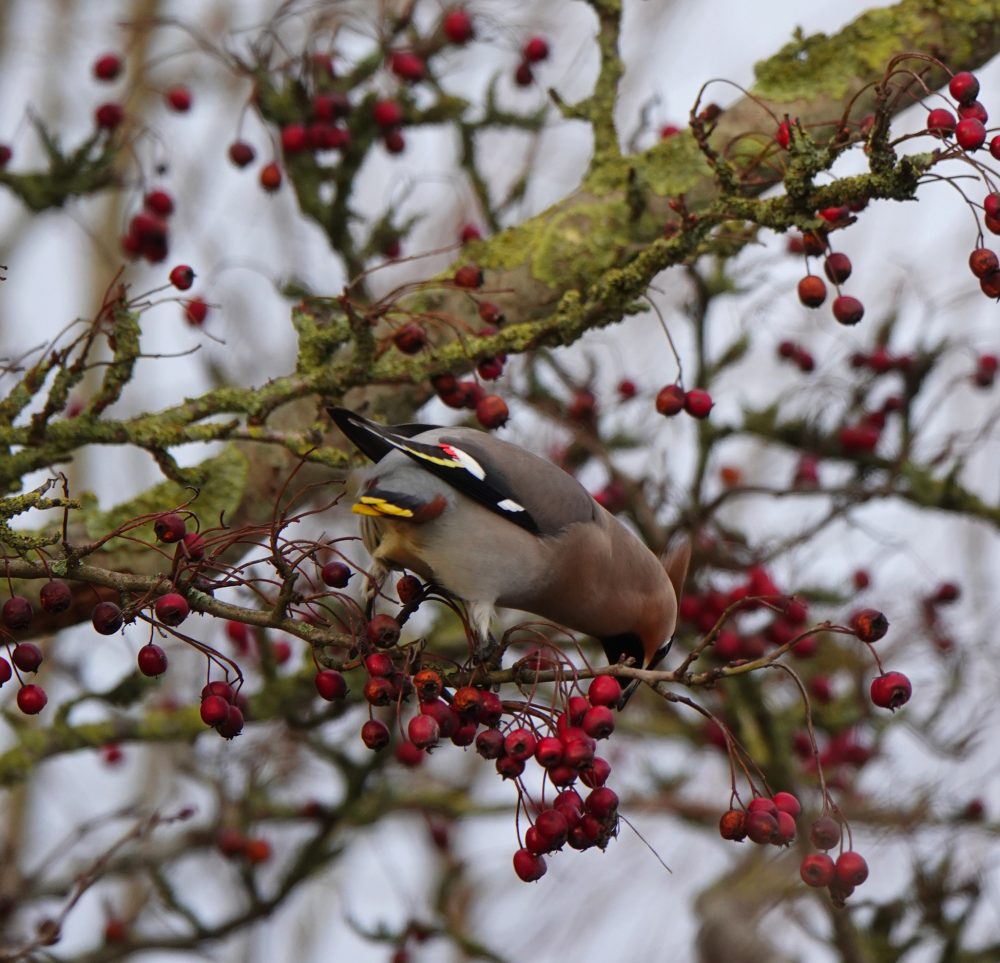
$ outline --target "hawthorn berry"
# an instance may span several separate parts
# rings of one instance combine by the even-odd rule
[[[27,598],[17,595],[12,595],[3,605],[0,615],[0,619],[7,628],[13,630],[19,630],[28,627],[32,621],[33,609]]]
[[[389,64],[390,70],[399,78],[409,83],[415,83],[424,79],[426,75],[426,66],[423,59],[413,51],[395,51],[390,55]]]
[[[283,178],[281,167],[277,162],[272,161],[262,167],[259,174],[259,183],[264,190],[269,193],[273,193],[280,189]]]
[[[528,848],[523,848],[514,853],[513,864],[516,875],[524,882],[533,882],[544,876],[547,870],[547,866],[543,857],[531,852]]]
[[[373,706],[385,706],[391,704],[395,698],[395,692],[391,679],[382,676],[369,678],[366,682],[363,689],[363,696],[368,703]]]
[[[199,561],[203,559],[205,554],[206,544],[205,540],[198,532],[189,532],[183,536],[178,547],[178,554],[183,556],[192,561]]]
[[[584,802],[585,810],[602,821],[610,819],[617,813],[619,802],[619,797],[614,791],[607,787],[599,787],[594,789],[589,793]]]
[[[495,760],[503,757],[505,739],[502,733],[497,729],[487,729],[477,735],[475,742],[477,753],[485,759]]]
[[[511,731],[504,740],[505,755],[514,759],[521,761],[528,759],[534,754],[537,742],[530,730],[523,728],[518,728]]]
[[[833,315],[838,322],[847,326],[854,326],[862,320],[864,313],[864,308],[860,300],[851,296],[841,295],[834,299],[832,306]]]
[[[300,123],[292,123],[284,126],[281,130],[280,134],[282,149],[284,153],[289,154],[298,153],[303,151],[308,147],[306,127]]]
[[[547,41],[541,37],[536,36],[529,39],[525,44],[522,52],[524,59],[527,63],[536,63],[547,59],[550,53],[550,49]]]
[[[29,684],[21,687],[18,691],[16,699],[19,710],[28,716],[40,713],[47,703],[47,695],[42,687],[34,684]]]
[[[479,375],[483,380],[492,381],[496,380],[503,374],[504,362],[501,358],[495,357],[487,357],[480,360],[477,365],[477,371]]]
[[[800,875],[803,881],[809,886],[818,888],[827,886],[833,881],[835,873],[835,865],[833,860],[827,853],[816,853],[805,856],[800,864]]]
[[[243,854],[248,863],[256,865],[266,862],[272,857],[272,848],[269,842],[265,839],[261,837],[254,837],[246,840]]]
[[[366,630],[366,634],[369,642],[379,648],[389,648],[396,645],[400,636],[400,624],[389,615],[381,614],[373,617],[368,623]]]
[[[810,829],[810,840],[815,847],[822,850],[830,850],[839,844],[841,839],[841,830],[839,824],[832,818],[828,816],[820,816],[813,823]]]
[[[835,865],[835,875],[837,882],[846,887],[855,887],[862,884],[868,877],[869,871],[866,861],[860,854],[854,851],[845,851],[838,856]]]
[[[220,726],[226,719],[229,707],[227,700],[217,695],[211,694],[202,698],[200,706],[200,717],[205,724],[212,727]]]
[[[482,232],[476,225],[470,223],[463,226],[459,235],[459,240],[463,245],[471,243],[482,239]]]
[[[11,660],[16,667],[23,672],[37,672],[38,668],[43,660],[43,655],[40,648],[32,642],[21,642],[14,647],[11,653]]]
[[[615,677],[604,675],[595,677],[591,682],[588,691],[587,698],[592,706],[599,706],[616,707],[621,699],[622,691],[621,685]]]
[[[173,110],[180,113],[186,112],[191,108],[192,102],[192,96],[189,88],[183,85],[177,85],[168,89],[165,94],[165,99],[168,106]]]
[[[2,657],[0,657],[0,687],[12,678],[13,672],[10,664]]]
[[[977,101],[971,103],[960,107],[958,112],[960,119],[964,119],[971,118],[980,121],[984,126],[988,121],[988,113],[984,105]]]
[[[778,824],[776,818],[771,812],[759,811],[748,813],[745,826],[747,836],[754,842],[760,844],[768,844],[778,835]]]
[[[742,841],[746,836],[746,815],[742,810],[732,809],[724,813],[720,819],[719,826],[719,831],[722,838],[733,841]]]
[[[5,168],[10,161],[13,155],[12,150],[9,145],[0,142],[0,169]]]
[[[42,587],[39,594],[40,605],[43,611],[52,614],[56,614],[66,611],[72,603],[72,593],[66,582],[54,578]]]
[[[982,147],[986,140],[986,129],[983,123],[975,118],[969,117],[958,121],[955,130],[956,142],[966,151],[973,152]]]
[[[375,101],[372,110],[372,116],[376,124],[383,129],[395,128],[402,124],[403,118],[403,111],[401,106],[397,101],[389,99]]]
[[[489,394],[481,398],[476,404],[475,409],[477,419],[484,428],[495,429],[503,426],[509,419],[509,410],[505,401],[499,395]]]
[[[787,150],[791,141],[791,126],[787,120],[784,120],[779,123],[775,133],[775,140],[782,150]]]
[[[466,264],[457,269],[453,277],[454,284],[459,288],[472,289],[481,287],[483,283],[483,273],[480,267],[475,264]]]
[[[338,560],[333,560],[323,565],[320,574],[321,579],[325,585],[334,588],[342,588],[346,587],[353,573],[347,564]]]
[[[1000,270],[1000,260],[992,250],[985,248],[977,248],[969,255],[969,265],[972,272],[976,277],[982,279]]]
[[[483,726],[492,727],[499,725],[503,712],[503,704],[498,694],[491,691],[482,691],[478,714],[479,721]]]
[[[361,738],[367,748],[374,751],[380,750],[386,747],[390,741],[390,734],[389,730],[381,721],[375,720],[369,720],[362,726],[361,733]]]
[[[961,71],[953,76],[949,83],[949,92],[959,104],[967,104],[976,100],[980,91],[980,86],[978,80],[971,72]]]
[[[256,154],[255,149],[247,142],[238,140],[230,144],[228,151],[228,156],[230,160],[236,167],[241,168],[246,167],[254,161]]]
[[[935,108],[928,113],[926,121],[926,126],[929,132],[939,137],[946,137],[951,135],[955,130],[957,120],[954,114],[950,110],[943,108]]]
[[[154,606],[155,615],[159,621],[168,626],[176,626],[182,623],[187,617],[189,613],[189,606],[185,598],[178,593],[169,593],[158,598]]]
[[[422,596],[423,590],[422,584],[418,578],[412,575],[404,575],[396,582],[396,590],[397,596],[401,604],[405,605],[409,605],[417,601]]]
[[[816,308],[823,304],[827,295],[827,288],[825,282],[816,275],[807,275],[798,282],[797,290],[800,302],[809,308]]]
[[[828,255],[824,262],[824,271],[828,279],[835,284],[842,284],[849,278],[852,272],[852,265],[848,256],[842,253],[835,252]]]
[[[184,316],[187,323],[193,327],[199,327],[203,325],[207,317],[208,311],[208,305],[206,301],[200,297],[196,297],[184,303]]]
[[[105,130],[113,130],[119,126],[124,120],[124,112],[122,106],[116,102],[108,102],[99,106],[95,111],[95,121],[97,128]]]
[[[452,44],[463,45],[474,37],[474,29],[470,15],[465,9],[458,7],[447,12],[442,19],[441,28],[443,33]]]
[[[912,693],[912,684],[906,675],[897,671],[892,671],[875,678],[871,683],[870,692],[872,701],[876,706],[889,709],[893,711],[908,702]]]
[[[118,605],[108,600],[97,604],[94,608],[91,615],[92,626],[100,635],[112,635],[120,629],[124,620],[122,611]]]
[[[684,408],[686,395],[684,389],[675,383],[662,387],[656,397],[655,403],[656,409],[660,414],[669,417],[676,415]]]
[[[534,75],[530,63],[526,60],[522,60],[518,65],[514,74],[514,80],[516,85],[522,87],[529,87],[534,81]]]
[[[888,631],[889,623],[884,613],[876,609],[866,608],[855,613],[851,619],[851,626],[859,639],[867,643],[873,643],[884,637]]]
[[[793,794],[779,790],[772,798],[774,804],[777,810],[788,814],[794,818],[801,813],[801,805],[798,800]]]
[[[244,726],[244,717],[242,711],[235,705],[230,704],[227,708],[226,718],[216,726],[219,735],[228,740],[234,738],[240,734]]]
[[[107,53],[98,58],[93,65],[93,72],[96,79],[106,82],[114,81],[120,74],[122,67],[122,62],[120,56],[114,53]]]
[[[699,419],[704,419],[708,416],[714,403],[709,393],[701,389],[691,389],[685,393],[684,402],[685,411],[693,417]]]
[[[431,715],[426,713],[421,713],[410,719],[407,729],[408,736],[411,742],[420,749],[429,749],[436,745],[442,734],[438,721]]]
[[[162,648],[154,643],[148,643],[139,650],[137,658],[137,664],[140,672],[147,677],[155,677],[164,673],[167,668],[167,657]]]
[[[397,330],[393,336],[393,342],[397,349],[407,355],[415,354],[422,350],[427,344],[427,333],[422,325],[415,323],[408,323]]]
[[[371,677],[389,678],[395,671],[395,666],[393,660],[387,653],[381,652],[376,652],[368,655],[364,661],[365,669]]]

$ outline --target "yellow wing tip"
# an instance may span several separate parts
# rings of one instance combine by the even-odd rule
[[[411,509],[396,505],[383,498],[371,496],[364,496],[352,506],[352,512],[359,514],[371,516],[388,516],[404,518],[412,518],[414,513]]]

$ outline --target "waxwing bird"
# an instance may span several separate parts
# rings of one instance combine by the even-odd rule
[[[678,600],[688,568],[690,549],[688,541],[662,561],[563,469],[521,447],[477,429],[414,424],[386,427],[343,408],[331,407],[328,413],[350,441],[375,464],[363,473],[353,510],[361,516],[361,538],[374,561],[371,576],[375,592],[391,569],[410,570],[466,603],[478,642],[485,642],[496,606],[521,610],[598,639],[612,665],[626,657],[642,668],[654,667],[665,655],[676,624]]]

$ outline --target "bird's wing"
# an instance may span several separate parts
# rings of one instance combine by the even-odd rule
[[[344,409],[330,408],[331,415],[347,436],[362,452],[377,461],[393,450],[400,451],[426,471],[445,482],[457,491],[532,534],[553,535],[574,523],[594,520],[596,505],[590,495],[576,480],[548,461],[521,448],[474,429],[429,427],[410,435],[409,430],[420,426],[385,427]]]

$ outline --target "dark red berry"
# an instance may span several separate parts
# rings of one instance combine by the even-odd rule
[[[741,810],[732,809],[724,813],[720,819],[719,826],[719,831],[722,838],[733,841],[742,841],[746,836],[746,814]]]
[[[415,354],[422,350],[427,344],[427,333],[423,326],[415,323],[408,323],[397,330],[393,336],[393,342],[397,349],[406,355]]]
[[[185,598],[178,593],[168,593],[157,600],[154,606],[155,615],[159,621],[168,626],[175,626],[181,624],[187,617],[189,613],[189,606]]]
[[[839,323],[850,326],[858,323],[862,320],[864,313],[864,307],[858,299],[851,296],[842,295],[834,299],[832,306],[833,315]]]
[[[482,239],[482,233],[476,225],[472,224],[465,224],[462,228],[459,235],[459,240],[463,245],[471,243]]]
[[[957,122],[955,115],[950,110],[943,108],[935,108],[928,113],[926,121],[926,125],[929,132],[939,137],[945,137],[949,136],[954,132]]]
[[[23,714],[32,715],[40,713],[47,703],[47,695],[42,687],[32,684],[21,686],[18,692],[16,699],[18,707]]]
[[[912,686],[907,676],[901,672],[893,671],[875,678],[871,683],[870,692],[872,702],[877,706],[894,710],[900,707],[909,701],[912,691]]]
[[[409,605],[421,598],[423,591],[422,585],[419,579],[411,575],[404,575],[397,581],[396,586],[397,597],[402,605]]]
[[[688,414],[698,419],[704,419],[708,416],[714,403],[709,393],[701,389],[692,389],[686,392],[684,400],[684,407]]]
[[[497,729],[487,729],[477,735],[475,742],[477,753],[485,759],[495,760],[500,758],[504,753],[504,735]]]
[[[387,151],[392,154],[398,154],[404,152],[406,145],[405,138],[400,130],[395,128],[386,131],[383,137],[383,143]]]
[[[183,556],[192,561],[199,561],[204,558],[206,547],[205,539],[198,532],[189,532],[182,537],[178,550],[178,554]]]
[[[840,843],[841,837],[841,830],[839,824],[829,816],[821,816],[815,820],[810,830],[810,839],[813,845],[819,849],[826,850],[832,849]]]
[[[849,278],[852,272],[852,265],[850,260],[846,254],[836,252],[831,254],[824,260],[824,271],[831,282],[835,284],[842,284]]]
[[[155,677],[164,673],[167,668],[167,656],[161,647],[153,643],[148,643],[140,649],[137,658],[137,664],[140,672],[147,677]]]
[[[797,283],[798,296],[802,304],[808,307],[815,308],[820,306],[826,300],[827,290],[825,282],[816,275],[807,275]]]
[[[758,811],[749,813],[746,820],[746,828],[747,836],[754,842],[760,844],[768,844],[778,835],[778,825],[775,816],[768,812]]]
[[[511,731],[505,739],[504,744],[505,754],[510,757],[522,761],[528,759],[534,754],[537,742],[530,730],[523,728],[518,728]]]
[[[307,133],[305,125],[298,123],[291,123],[283,127],[280,133],[282,149],[285,154],[292,154],[304,151],[308,145]]]
[[[170,283],[179,290],[188,290],[192,285],[196,275],[190,266],[182,264],[174,267],[170,272],[169,277]]]
[[[477,420],[487,429],[496,429],[506,424],[509,419],[509,410],[507,404],[500,396],[489,394],[479,400],[475,406]]]
[[[187,112],[190,108],[192,104],[192,96],[190,91],[185,85],[177,85],[168,89],[165,95],[167,105],[173,110],[177,112]]]
[[[390,741],[390,733],[387,727],[381,722],[377,720],[369,720],[362,726],[361,733],[361,738],[367,748],[374,751],[380,750],[386,747]]]
[[[522,60],[518,65],[514,74],[514,81],[517,86],[526,87],[531,85],[534,81],[534,75],[530,63],[526,60]]]
[[[94,628],[99,634],[110,635],[118,631],[123,623],[123,614],[118,605],[108,600],[97,604],[93,609],[91,619]]]
[[[686,395],[685,390],[675,383],[663,387],[657,394],[655,403],[656,409],[660,414],[669,417],[676,415],[684,408]]]
[[[23,629],[29,626],[32,620],[33,610],[31,605],[27,598],[17,595],[12,595],[3,605],[0,617],[3,623],[8,629],[15,630]]]
[[[124,111],[120,104],[116,102],[109,102],[99,106],[95,112],[95,122],[98,128],[106,130],[112,130],[118,127],[124,119]]]
[[[965,150],[971,152],[978,150],[986,141],[986,130],[984,124],[976,118],[965,118],[958,122],[955,129],[956,142]]]
[[[474,289],[480,287],[483,283],[483,273],[480,267],[474,264],[466,264],[457,269],[453,277],[454,282],[457,287],[469,289]]]
[[[976,277],[981,279],[1000,270],[1000,260],[992,250],[984,248],[977,248],[970,254],[969,261],[969,265],[972,272]]]
[[[363,696],[370,705],[377,706],[386,706],[395,701],[396,695],[391,679],[384,677],[373,677],[368,679],[363,688]]]
[[[787,813],[793,817],[799,816],[801,809],[801,805],[796,797],[791,793],[780,791],[772,797],[775,806],[779,811]]]
[[[845,851],[838,856],[835,866],[835,875],[838,882],[847,887],[855,887],[862,884],[868,877],[869,871],[866,861],[859,853],[852,851]]]
[[[227,708],[226,718],[215,727],[222,738],[232,739],[239,735],[243,728],[244,724],[244,717],[242,711],[235,705],[229,705]]]
[[[593,789],[587,796],[584,805],[586,811],[603,821],[611,818],[616,814],[619,804],[619,797],[614,791],[604,786]]]
[[[349,566],[345,563],[339,560],[335,560],[325,563],[321,570],[321,580],[328,586],[334,588],[342,588],[346,587],[353,573]]]
[[[390,616],[382,614],[374,616],[368,623],[366,631],[368,642],[380,648],[390,648],[398,642],[400,635],[400,624]]]
[[[33,643],[23,642],[16,645],[11,652],[11,660],[16,667],[23,672],[36,672],[43,660],[43,655],[40,648]]]
[[[110,82],[117,78],[121,71],[122,65],[121,59],[118,54],[111,53],[103,55],[96,60],[93,66],[93,72],[95,77],[101,81]]]
[[[228,155],[231,162],[239,168],[245,167],[252,163],[256,155],[254,148],[249,143],[242,141],[235,141],[228,147]]]
[[[431,714],[421,713],[410,719],[407,728],[408,736],[412,743],[421,749],[429,749],[436,745],[441,736],[441,729],[438,722]]]
[[[826,887],[834,880],[835,866],[833,859],[827,853],[815,853],[805,856],[800,864],[800,876],[805,883],[812,887]]]
[[[230,704],[227,700],[217,695],[209,695],[201,698],[200,715],[202,720],[206,725],[214,727],[224,722],[227,716]]]
[[[0,687],[12,678],[13,671],[7,660],[0,656]]]
[[[546,874],[547,866],[543,856],[532,853],[529,849],[523,848],[514,853],[513,864],[516,875],[523,881],[528,882],[536,881]]]
[[[444,15],[441,25],[442,31],[449,41],[457,45],[461,45],[466,43],[474,37],[474,30],[471,18],[464,8],[460,7],[449,11]]]
[[[72,593],[67,583],[57,579],[53,579],[42,586],[39,595],[40,605],[43,611],[52,614],[57,614],[67,610],[72,602]]]

